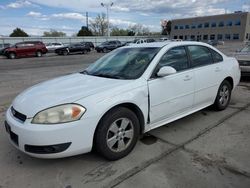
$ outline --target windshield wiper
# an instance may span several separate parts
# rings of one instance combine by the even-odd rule
[[[89,75],[88,71],[87,70],[85,70],[79,73],[83,74],[88,75]]]
[[[101,77],[115,79],[122,79],[122,77],[114,75],[100,74],[102,73],[98,74],[94,74],[91,76],[96,76]]]

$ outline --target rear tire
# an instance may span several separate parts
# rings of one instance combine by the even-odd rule
[[[226,109],[229,104],[231,99],[231,95],[232,87],[230,83],[226,80],[224,80],[221,84],[218,91],[213,107],[214,105],[215,109],[220,111]]]
[[[136,115],[132,111],[128,109],[123,107],[118,107],[120,108],[115,108],[111,110],[103,117],[98,126],[95,133],[94,145],[97,152],[105,158],[109,160],[117,160],[126,156],[132,151],[135,146],[139,136],[139,121]]]
[[[64,51],[61,53],[65,56],[69,54],[68,51],[64,50]]]
[[[41,51],[37,51],[36,53],[36,57],[41,57],[42,56],[42,52]]]
[[[107,48],[103,48],[103,52],[106,53],[108,52],[108,49]]]
[[[87,54],[88,51],[85,49],[81,52],[84,54]]]

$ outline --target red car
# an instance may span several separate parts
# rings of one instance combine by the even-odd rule
[[[4,55],[7,57],[11,59],[16,59],[14,58],[21,57],[34,56],[41,57],[42,55],[47,53],[48,51],[44,43],[39,41],[26,41],[28,42],[23,42],[17,43],[13,46],[10,47],[6,49],[5,48]]]

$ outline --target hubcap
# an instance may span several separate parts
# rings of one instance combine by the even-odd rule
[[[123,151],[129,147],[134,136],[134,126],[130,120],[126,118],[120,118],[111,124],[108,130],[106,137],[106,141],[109,148],[111,150],[114,152],[119,152]]]
[[[229,100],[229,94],[230,96],[229,92],[229,88],[225,85],[221,88],[219,95],[220,96],[219,101],[222,106],[228,105],[227,104]]]

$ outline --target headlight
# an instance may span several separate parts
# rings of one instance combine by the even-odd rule
[[[85,112],[86,110],[85,108],[79,105],[75,104],[66,104],[64,105],[58,106],[47,109],[36,114],[31,123],[36,124],[54,124],[70,122],[75,121],[80,119]]]

